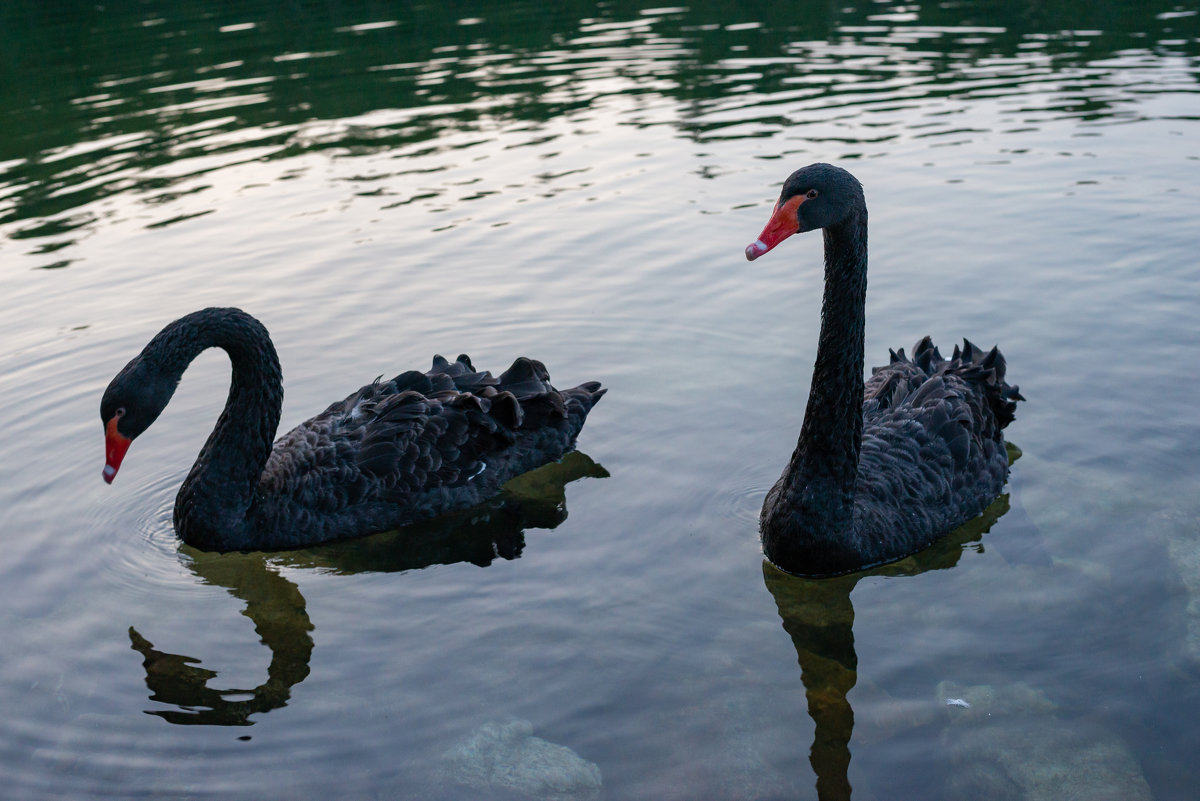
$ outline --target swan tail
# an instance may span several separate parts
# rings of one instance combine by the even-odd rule
[[[946,371],[957,375],[979,389],[1000,429],[1004,428],[1015,419],[1016,403],[1025,400],[1016,385],[1010,385],[1005,381],[1007,362],[997,346],[985,351],[964,338],[962,347],[955,346],[951,360],[946,364]]]
[[[954,376],[973,389],[978,400],[975,416],[986,415],[985,407],[999,429],[1006,427],[1015,418],[1016,402],[1025,400],[1017,386],[1006,383],[1006,361],[997,347],[986,352],[965,338],[961,347],[956,345],[949,361],[945,359],[927,335],[917,342],[908,357],[903,348],[889,351],[889,365],[874,368],[865,386],[865,400],[874,403],[879,409],[894,408],[906,403],[920,405],[940,384],[931,380],[943,375]]]
[[[606,390],[601,388],[599,382],[587,382],[577,387],[560,391],[550,383],[548,371],[542,362],[524,357],[516,359],[511,366],[497,377],[486,371],[477,371],[465,353],[452,362],[439,355],[434,357],[431,369],[427,372],[409,371],[397,376],[390,381],[398,392],[410,390],[452,405],[459,403],[455,398],[462,395],[473,396],[482,401],[481,410],[510,432],[523,428],[535,428],[567,419],[579,418],[581,428],[582,420]]]
[[[467,354],[460,354],[453,363],[439,355],[434,357],[431,370],[425,373],[410,370],[392,380],[400,389],[413,389],[427,395],[447,397],[451,393],[468,393],[484,400],[483,410],[510,431],[558,424],[565,419],[577,424],[568,427],[579,431],[588,412],[606,392],[598,382],[587,382],[571,389],[558,390],[551,384],[548,371],[542,362],[525,357],[517,358],[508,369],[496,377],[487,371],[477,371]]]
[[[576,414],[586,415],[591,409],[608,390],[601,387],[599,382],[589,381],[561,392],[567,399],[567,406]]]

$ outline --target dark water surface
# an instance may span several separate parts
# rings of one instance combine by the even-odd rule
[[[622,3],[3,3],[0,16],[0,418],[6,421],[0,470],[1,783],[5,799],[86,798],[732,798],[1100,798],[1195,799],[1200,711],[1200,268],[1200,19],[1190,6],[1165,2],[897,3],[663,6]],[[543,360],[560,386],[598,378],[610,387],[569,462],[522,485],[524,517],[463,518],[333,547],[283,554],[204,554],[179,545],[169,522],[174,493],[216,418],[228,386],[228,359],[208,352],[190,368],[170,408],[132,450],[114,486],[103,484],[98,398],[110,378],[166,322],[205,305],[240,305],[269,326],[284,365],[286,429],[371,379],[462,352],[493,371],[523,353]],[[1022,450],[1007,491],[986,516],[923,555],[868,574],[821,582],[792,579],[762,564],[755,515],[798,435],[819,327],[820,237],[797,238],[751,266],[742,259],[790,170],[819,159],[848,166],[866,185],[872,220],[867,363],[928,333],[946,350],[961,337],[1002,347],[1026,402],[1008,438]],[[557,791],[547,771],[465,765],[456,743],[515,720],[560,759]]]

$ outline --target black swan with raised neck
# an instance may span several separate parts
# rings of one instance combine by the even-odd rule
[[[823,229],[825,276],[819,340],[810,393],[797,446],[782,476],[766,496],[759,521],[766,558],[782,569],[798,575],[821,576],[849,573],[909,556],[982,512],[1002,491],[1010,466],[1001,430],[1013,420],[1019,389],[1005,383],[1006,362],[996,347],[985,353],[968,341],[946,361],[927,336],[918,342],[909,358],[902,349],[891,352],[890,365],[875,368],[864,386],[864,326],[867,265],[867,211],[861,183],[846,170],[827,164],[812,164],[787,178],[767,226],[745,252],[749,261],[759,257],[793,234]]]
[[[498,378],[475,369],[465,354],[452,363],[437,355],[429,372],[410,371],[365,386],[273,442],[282,412],[282,383],[279,359],[265,327],[251,315],[235,308],[207,308],[171,322],[108,384],[99,409],[106,433],[105,481],[112,482],[132,440],[147,429],[167,405],[189,363],[208,347],[224,348],[232,363],[232,382],[225,408],[178,493],[174,509],[174,528],[186,543],[203,550],[282,550],[392,529],[479,503],[496,494],[508,479],[560,458],[572,448],[591,408],[605,392],[596,381],[556,391],[542,362],[520,357]]]

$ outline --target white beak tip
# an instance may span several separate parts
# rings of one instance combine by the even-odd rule
[[[759,239],[747,246],[745,250],[745,255],[748,261],[752,261],[765,253],[769,250],[768,246]]]

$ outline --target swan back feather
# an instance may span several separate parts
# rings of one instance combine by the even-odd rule
[[[498,378],[475,370],[465,353],[452,363],[437,355],[429,372],[408,371],[386,381],[373,382],[288,432],[275,443],[259,484],[259,496],[265,500],[254,510],[254,529],[277,532],[268,547],[281,548],[346,537],[365,530],[393,528],[479,503],[497,492],[505,481],[565,454],[572,447],[589,411],[605,391],[594,381],[560,392],[549,383],[546,368],[539,362],[521,357]]]

